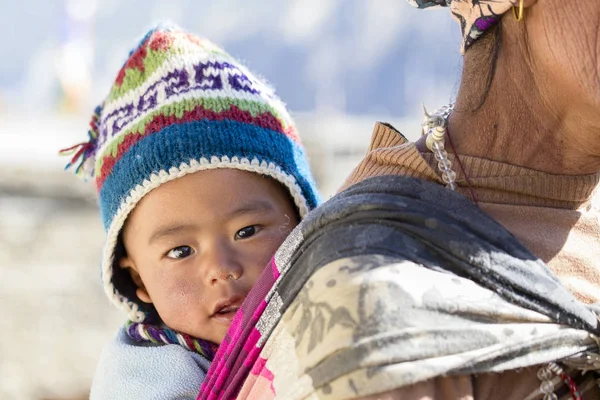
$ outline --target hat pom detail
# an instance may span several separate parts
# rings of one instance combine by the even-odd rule
[[[97,146],[99,134],[100,117],[102,110],[102,106],[98,105],[95,109],[90,122],[90,129],[88,132],[88,136],[89,140],[59,151],[59,155],[64,156],[72,156],[71,161],[65,166],[65,170],[74,167],[74,173],[83,179],[89,179],[94,177],[95,162]]]

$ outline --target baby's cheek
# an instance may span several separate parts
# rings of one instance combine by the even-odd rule
[[[287,237],[286,233],[275,230],[270,233],[270,235],[266,236],[262,242],[257,248],[257,252],[255,255],[255,259],[260,260],[259,263],[264,264],[268,263],[275,254],[278,249]]]
[[[253,286],[269,263],[272,258],[279,247],[281,241],[278,237],[274,237],[270,240],[263,243],[255,248],[253,256],[247,258],[253,260],[250,266],[248,263],[244,273],[248,275],[250,283]]]
[[[265,238],[264,242],[263,251],[268,257],[270,259],[285,240],[290,232],[286,230],[285,231],[275,230],[269,236]]]
[[[207,302],[206,293],[200,282],[197,282],[192,279],[184,279],[177,282],[173,289],[173,301],[177,303],[182,307],[184,307],[189,310],[197,309],[200,305]]]
[[[206,314],[206,308],[205,304],[208,300],[205,295],[204,291],[200,282],[182,277],[162,276],[161,291],[162,304],[156,304],[160,315],[161,312],[168,314],[165,316],[161,315],[164,320],[169,319],[169,320],[184,321],[192,318],[196,319],[203,316],[202,314]]]

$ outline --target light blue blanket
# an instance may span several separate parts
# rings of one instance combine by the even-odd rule
[[[127,334],[123,326],[114,338],[103,350],[92,386],[90,400],[195,400],[210,364],[207,359],[180,346],[172,344],[168,345],[158,345],[134,342]]]

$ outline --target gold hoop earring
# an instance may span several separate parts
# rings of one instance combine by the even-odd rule
[[[517,11],[517,7],[513,6],[512,8],[513,14],[517,22],[522,21],[524,16],[524,0],[520,0],[519,3],[518,10],[518,14]]]

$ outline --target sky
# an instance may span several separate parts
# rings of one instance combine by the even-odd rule
[[[3,32],[0,48],[0,114],[12,111],[30,113],[53,113],[61,108],[61,79],[70,79],[83,88],[81,113],[86,113],[106,95],[115,76],[130,50],[145,32],[160,21],[171,21],[192,32],[216,42],[254,71],[268,80],[292,111],[403,117],[419,111],[422,101],[433,109],[450,101],[455,93],[460,74],[459,29],[447,10],[415,10],[403,0],[162,0],[0,0],[0,28]]]

